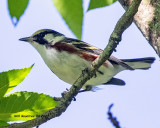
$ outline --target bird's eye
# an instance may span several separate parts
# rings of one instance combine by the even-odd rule
[[[40,37],[38,38],[43,38],[44,36],[43,32],[42,34],[41,32],[38,36]]]
[[[41,34],[34,36],[34,41],[40,44],[48,44],[48,42],[44,39],[42,34]]]
[[[43,37],[43,34],[41,33],[38,35],[41,37]]]

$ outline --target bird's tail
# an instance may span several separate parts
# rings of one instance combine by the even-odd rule
[[[152,66],[151,65],[155,60],[155,58],[153,57],[148,57],[146,58],[129,59],[121,59],[121,60],[134,69],[148,69]]]

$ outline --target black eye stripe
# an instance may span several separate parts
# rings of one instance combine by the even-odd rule
[[[43,38],[41,39],[37,38],[36,41],[37,42],[40,44],[48,44],[48,42],[44,39]]]
[[[50,29],[46,30],[42,32],[40,32],[40,33],[33,36],[33,37],[37,43],[42,44],[48,44],[47,40],[44,39],[44,36],[47,34],[53,34],[56,38],[56,36],[60,36],[64,35],[60,33],[53,30],[48,30]]]
[[[41,33],[39,34],[38,34],[34,36],[33,37],[37,43],[42,44],[48,44],[48,43],[44,38],[45,34]]]

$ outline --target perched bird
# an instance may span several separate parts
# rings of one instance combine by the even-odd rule
[[[49,67],[51,71],[64,81],[72,85],[75,81],[80,75],[85,68],[89,67],[92,63],[103,51],[104,50],[102,50],[84,42],[79,40],[66,37],[62,34],[56,31],[49,29],[43,29],[34,33],[32,36],[19,39],[21,41],[25,41],[30,43],[39,53],[48,67]],[[109,59],[105,61],[103,65],[99,68],[96,74],[96,77],[94,77],[87,81],[83,88],[84,89],[88,90],[92,90],[93,87],[97,85],[107,84],[120,85],[125,85],[125,81],[115,78],[114,77],[116,74],[124,70],[145,69],[149,69],[152,63],[154,62],[155,58],[151,57],[134,59],[118,59],[115,57],[111,55]]]

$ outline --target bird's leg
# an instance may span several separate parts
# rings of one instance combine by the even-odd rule
[[[64,96],[69,90],[70,89],[66,88],[66,91],[65,91],[61,94],[64,99]],[[74,101],[76,101],[76,98],[74,97],[71,99]]]
[[[62,93],[61,94],[62,97],[54,97],[52,98],[56,101],[59,101],[66,96],[64,95],[69,91],[66,87],[66,91],[65,91]],[[76,98],[74,96],[72,100],[75,101],[76,101]]]

